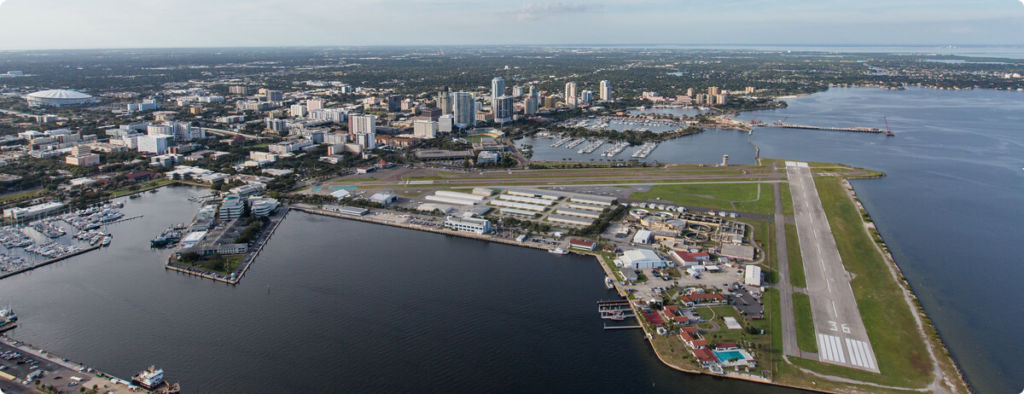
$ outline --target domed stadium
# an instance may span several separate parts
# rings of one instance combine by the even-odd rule
[[[93,96],[72,90],[46,90],[32,93],[26,95],[26,100],[30,106],[49,106],[56,107],[82,105],[97,102]]]

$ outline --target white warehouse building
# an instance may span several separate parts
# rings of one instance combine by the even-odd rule
[[[615,260],[616,265],[626,268],[640,269],[661,268],[665,267],[666,264],[654,251],[643,249],[626,250],[621,257]]]

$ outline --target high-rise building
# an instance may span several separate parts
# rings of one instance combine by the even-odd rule
[[[170,135],[147,135],[138,137],[138,151],[142,153],[149,153],[159,155],[166,154],[169,148],[173,143],[174,137]]]
[[[522,86],[518,85],[514,85],[512,89],[512,96],[515,97],[519,97],[523,95],[523,90]]]
[[[416,120],[413,122],[414,136],[416,137],[426,139],[431,139],[436,138],[438,130],[438,123],[433,121],[427,120]]]
[[[712,86],[707,89],[707,94],[710,95],[716,95],[720,94],[720,90],[719,87],[713,86]]]
[[[475,118],[476,104],[471,93],[465,92],[456,92],[452,94],[454,122],[460,127],[465,127],[473,125],[475,122]]]
[[[229,94],[236,95],[244,95],[248,94],[248,90],[246,86],[236,85],[232,86],[229,86]]]
[[[447,114],[439,117],[438,120],[438,133],[450,133],[453,131],[454,123],[454,116],[451,114]]]
[[[354,135],[358,133],[370,133],[375,134],[376,130],[376,115],[353,115],[349,117],[349,133]]]
[[[498,97],[504,96],[505,86],[505,80],[501,77],[496,77],[492,79],[491,88],[491,106],[492,114],[497,115],[497,101]]]
[[[295,104],[290,107],[290,116],[295,117],[305,117],[307,113],[307,109],[305,105],[301,104]]]
[[[570,108],[574,108],[578,106],[577,91],[575,82],[568,82],[565,86],[565,102]]]
[[[306,102],[306,109],[310,112],[316,111],[324,108],[325,103],[323,99],[308,99]]]
[[[397,95],[389,95],[387,100],[387,104],[388,112],[391,113],[401,112],[402,102],[401,96]]]
[[[452,114],[452,107],[451,94],[447,90],[443,90],[437,93],[436,100],[437,108],[441,109],[441,114],[444,115]]]
[[[265,100],[273,102],[276,101],[283,101],[283,92],[276,90],[265,89]]]
[[[525,115],[530,116],[536,115],[539,106],[539,102],[537,97],[532,96],[528,95],[524,101],[524,111]]]
[[[686,95],[690,97],[693,97],[694,95],[694,89],[692,88],[688,88],[686,92]]]
[[[580,103],[582,105],[590,105],[593,101],[593,92],[589,90],[584,90],[581,92]]]
[[[600,88],[599,92],[600,96],[600,100],[605,101],[612,101],[612,94],[611,85],[608,80],[601,80],[600,83]]]
[[[504,96],[504,95],[497,98],[495,102],[496,103],[494,115],[494,121],[497,123],[504,123],[512,120],[514,112],[514,98],[510,96]]]

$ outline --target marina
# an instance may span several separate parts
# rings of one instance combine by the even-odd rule
[[[637,150],[632,153],[631,157],[637,159],[643,159],[650,155],[651,151],[652,152],[658,147],[658,143],[652,142],[648,142],[639,147]]]
[[[626,117],[605,116],[571,119],[558,123],[559,126],[569,128],[582,128],[590,130],[602,130],[652,132],[659,133],[676,130],[690,126],[691,122],[668,119],[658,119],[653,116],[643,115],[635,115]]]

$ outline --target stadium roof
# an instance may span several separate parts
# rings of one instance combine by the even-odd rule
[[[93,97],[87,94],[71,90],[66,90],[56,89],[54,90],[47,90],[35,92],[27,95],[34,98],[59,99],[88,99]]]

